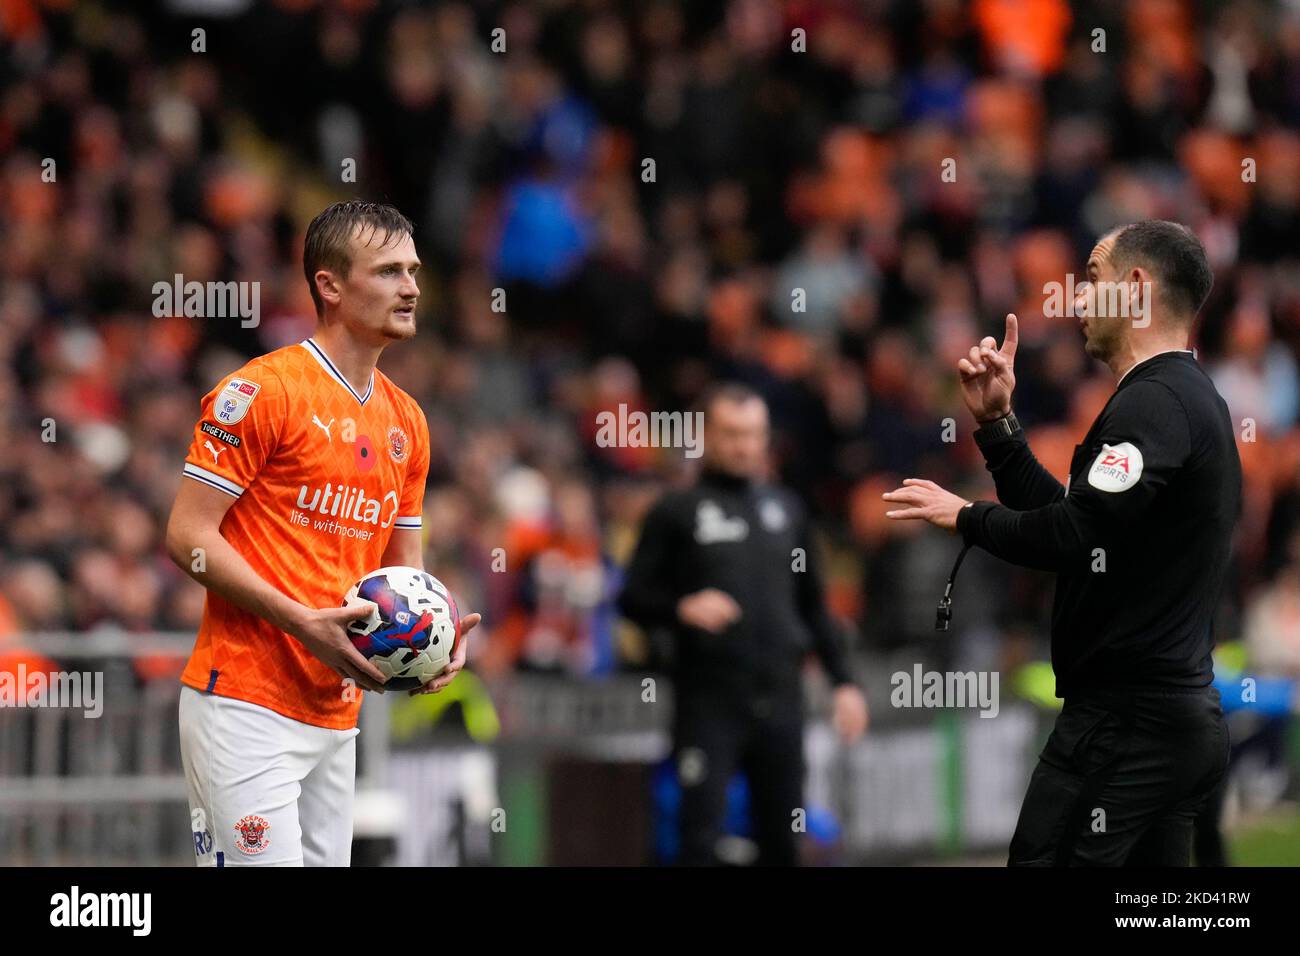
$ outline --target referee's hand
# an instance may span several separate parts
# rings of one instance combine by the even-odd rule
[[[884,500],[906,506],[900,509],[886,512],[886,517],[895,520],[921,519],[946,530],[955,531],[958,512],[970,502],[947,491],[930,480],[909,478],[904,481],[902,487],[882,495]]]
[[[968,355],[959,360],[958,368],[963,399],[976,420],[981,423],[995,420],[1008,414],[1011,409],[1011,396],[1015,386],[1014,361],[1018,343],[1018,321],[1014,313],[1006,315],[1005,339],[1000,349],[992,336],[987,336],[976,346],[972,346]]]

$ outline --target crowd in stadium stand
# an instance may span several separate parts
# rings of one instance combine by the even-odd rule
[[[915,646],[996,667],[1044,656],[1051,577],[972,557],[957,588],[957,641],[933,634],[933,608],[958,542],[928,528],[886,522],[880,493],[915,474],[973,496],[993,496],[956,387],[956,360],[1014,310],[1022,327],[1014,406],[1044,464],[1063,478],[1072,449],[1112,388],[1108,371],[1085,356],[1075,319],[1045,316],[1044,283],[1081,279],[1090,245],[1110,227],[1147,217],[1185,221],[1203,238],[1217,279],[1195,343],[1240,428],[1246,497],[1220,639],[1250,638],[1262,666],[1300,676],[1300,7],[1261,3],[831,2],[446,3],[433,8],[373,0],[203,4],[1,1],[0,61],[0,650],[36,630],[194,631],[204,593],[165,557],[160,541],[202,395],[250,356],[307,338],[316,320],[300,263],[304,226],[327,202],[352,196],[393,202],[415,222],[422,259],[419,337],[387,350],[379,366],[427,410],[433,450],[425,514],[427,566],[484,617],[472,664],[489,675],[517,668],[593,676],[643,661],[647,644],[611,608],[644,509],[693,464],[677,449],[599,447],[595,415],[605,409],[688,410],[707,382],[734,378],[759,388],[773,411],[776,468],[814,507],[832,580],[830,598],[859,651]],[[155,313],[154,283],[185,280],[260,282],[260,322]]]

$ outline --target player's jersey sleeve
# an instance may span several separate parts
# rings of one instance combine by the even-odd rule
[[[430,438],[426,417],[422,409],[415,405],[414,433],[411,437],[411,450],[407,464],[408,470],[394,524],[394,529],[417,530],[422,529],[422,511],[430,459]]]
[[[252,484],[278,445],[287,415],[287,396],[280,378],[266,362],[252,362],[221,381],[202,401],[201,412],[184,465],[184,475],[237,498]]]
[[[1191,455],[1191,431],[1186,411],[1168,386],[1152,381],[1141,381],[1122,391],[1105,414],[1085,471],[1073,477],[1068,491],[1061,500],[1033,510],[1018,511],[981,501],[959,511],[957,526],[966,541],[1012,563],[1047,570],[1063,570],[1095,547],[1107,547],[1127,537],[1147,512],[1157,494],[1169,484]]]

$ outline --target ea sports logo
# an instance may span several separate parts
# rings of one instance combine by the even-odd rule
[[[1122,442],[1112,446],[1104,443],[1088,472],[1087,483],[1092,487],[1104,492],[1113,493],[1122,492],[1137,485],[1143,473],[1144,461],[1141,451],[1136,445],[1130,442]]]
[[[1106,453],[1101,463],[1103,466],[1110,467],[1121,468],[1125,473],[1129,473],[1129,457],[1114,451]]]

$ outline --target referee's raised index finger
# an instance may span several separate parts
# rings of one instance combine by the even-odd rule
[[[1017,316],[1013,313],[1008,313],[1006,317],[1006,325],[1003,346],[1001,351],[1009,357],[1014,357],[1018,344],[1018,321]]]

